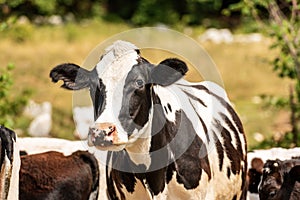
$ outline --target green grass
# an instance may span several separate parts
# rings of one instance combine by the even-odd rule
[[[74,139],[73,133],[74,127],[72,116],[72,92],[60,89],[58,84],[51,83],[49,76],[50,70],[58,64],[65,62],[72,62],[81,64],[89,53],[95,46],[114,34],[130,29],[128,25],[110,23],[99,21],[89,21],[79,24],[69,24],[65,26],[45,26],[35,27],[31,25],[19,25],[14,29],[0,33],[0,59],[4,68],[8,62],[13,62],[16,66],[13,76],[15,81],[14,90],[18,91],[25,88],[30,88],[34,92],[32,97],[36,102],[49,101],[53,104],[53,128],[51,134],[56,137]],[[263,109],[261,104],[256,104],[252,101],[254,97],[261,94],[266,94],[287,96],[288,87],[289,81],[280,79],[276,76],[268,62],[273,58],[275,52],[271,52],[268,47],[270,43],[270,40],[265,40],[260,43],[244,44],[216,44],[206,43],[202,45],[208,52],[216,64],[222,76],[226,90],[244,124],[248,139],[249,148],[258,144],[253,138],[253,134],[259,132],[267,137],[271,137],[273,133],[277,131],[275,127],[283,121],[286,121],[288,116],[285,111],[280,112],[273,110],[267,110]],[[196,37],[195,33],[202,28],[197,28],[193,35]],[[150,60],[155,60],[155,58],[150,58]],[[193,74],[188,78],[193,78]],[[24,122],[22,126],[24,129]]]

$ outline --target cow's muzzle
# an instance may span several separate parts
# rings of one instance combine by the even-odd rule
[[[103,148],[108,147],[115,145],[119,145],[124,144],[125,141],[120,140],[117,129],[115,125],[111,123],[98,123],[96,124],[95,124],[89,128],[88,141],[88,145],[90,146],[94,146]]]

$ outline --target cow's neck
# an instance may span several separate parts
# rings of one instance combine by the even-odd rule
[[[137,165],[143,164],[148,169],[153,170],[157,168],[161,168],[163,166],[152,166],[158,159],[160,163],[162,158],[165,166],[169,162],[170,155],[167,148],[167,142],[172,136],[166,135],[169,133],[166,130],[170,124],[174,124],[176,120],[176,111],[179,110],[176,103],[178,99],[170,87],[166,88],[159,86],[154,86],[151,93],[152,97],[152,103],[151,108],[149,112],[149,120],[141,130],[138,139],[131,145],[127,145],[126,150],[131,160]]]
[[[152,113],[152,107],[149,113],[149,120],[145,125],[139,132],[140,133],[138,137],[134,143],[131,144],[133,145],[129,145],[125,148],[128,153],[131,160],[137,165],[138,165],[142,164],[146,166],[146,170],[150,165],[151,161],[149,150],[150,152],[151,144],[151,133]]]

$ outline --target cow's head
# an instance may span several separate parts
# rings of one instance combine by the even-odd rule
[[[273,200],[289,199],[290,200],[299,199],[299,195],[300,195],[299,191],[300,173],[300,165],[296,165],[290,160],[285,161],[281,161],[277,159],[278,160],[268,160],[264,166],[263,175],[259,188],[259,195],[260,199]],[[296,186],[296,181],[298,183]]]
[[[89,145],[93,145],[102,150],[120,150],[133,143],[143,134],[148,126],[151,115],[152,102],[151,97],[152,85],[160,85],[165,87],[179,80],[187,71],[187,67],[185,63],[177,59],[167,59],[163,61],[157,66],[151,64],[140,56],[139,50],[133,45],[127,42],[119,41],[110,46],[99,62],[92,71],[86,70],[77,65],[68,63],[59,65],[52,70],[50,74],[52,81],[56,82],[60,80],[64,81],[62,87],[71,90],[76,90],[85,88],[89,88],[94,110],[95,123],[90,128],[88,141]]]
[[[263,171],[262,179],[259,186],[259,194],[261,199],[271,199],[276,196],[276,195],[280,188],[283,182],[283,176],[282,161],[281,161],[277,159],[275,160],[267,160],[264,166]]]

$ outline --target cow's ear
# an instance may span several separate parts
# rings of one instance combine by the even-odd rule
[[[188,68],[187,66],[184,62],[180,60],[175,58],[170,58],[172,59],[167,59],[163,61],[156,67],[154,67],[151,73],[151,80],[153,84],[158,84],[163,86],[167,86],[177,81],[185,75],[188,70]]]
[[[60,86],[63,88],[71,90],[79,90],[84,88],[88,88],[90,85],[90,81],[89,77],[90,73],[88,70],[84,69],[79,66],[75,64],[70,63],[66,63],[57,66],[52,69],[50,73],[50,77],[52,80],[52,82],[57,82],[61,79],[64,83]]]

